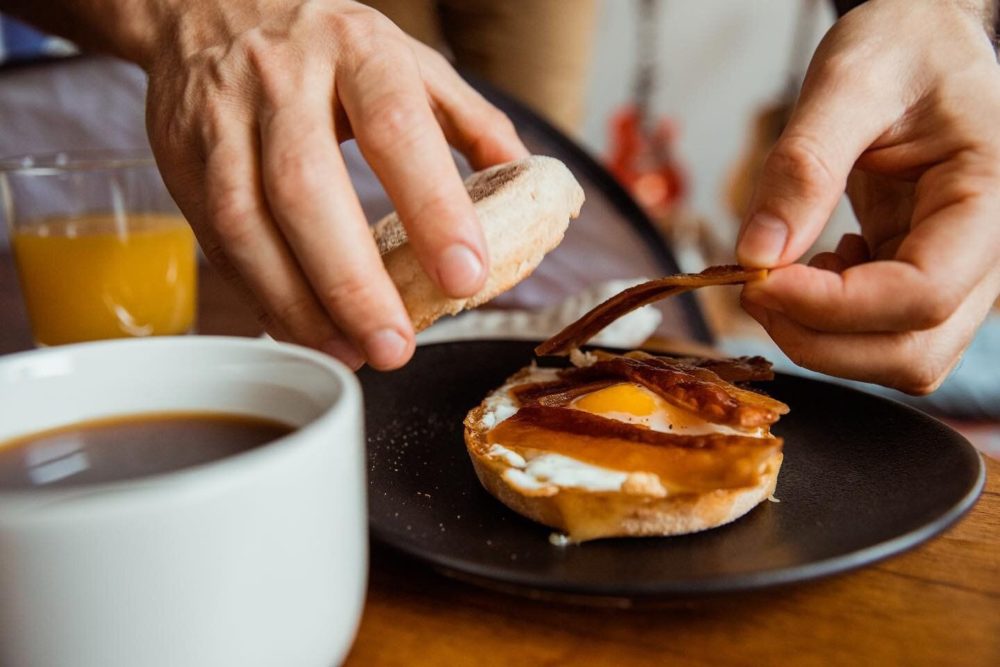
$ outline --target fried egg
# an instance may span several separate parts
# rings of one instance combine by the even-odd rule
[[[575,398],[567,407],[662,432],[690,435],[717,433],[769,437],[765,429],[739,431],[728,426],[712,423],[691,412],[672,404],[648,389],[635,383],[624,381]],[[556,453],[534,452],[521,456],[498,443],[491,447],[488,456],[503,461],[510,467],[504,475],[507,482],[524,490],[537,491],[546,488],[579,488],[591,491],[618,491],[628,477],[627,473],[590,464]],[[558,379],[558,369],[533,367],[528,372],[496,390],[486,398],[482,423],[488,430],[518,412],[518,403],[513,394],[514,388],[523,384],[554,381]]]
[[[628,423],[637,424],[659,432],[693,435],[713,433],[759,437],[767,437],[766,429],[738,430],[728,426],[709,422],[696,414],[670,403],[652,391],[636,383],[624,381],[575,398],[567,407]],[[484,415],[484,426],[491,428],[517,412],[518,404],[512,390],[519,385],[553,381],[558,379],[558,369],[532,367],[529,372],[495,391],[486,400],[487,411]]]

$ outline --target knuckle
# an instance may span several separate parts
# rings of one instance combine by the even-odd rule
[[[277,213],[287,211],[293,214],[308,203],[308,198],[322,187],[322,160],[310,150],[303,150],[298,145],[279,150],[267,162],[265,177],[267,185],[268,198],[279,211]]]
[[[928,106],[932,109],[940,126],[969,143],[980,144],[992,137],[997,137],[996,133],[984,132],[981,120],[983,113],[995,108],[1000,99],[1000,78],[997,74],[995,64],[970,63],[968,67],[942,78],[926,95]]]
[[[275,305],[275,319],[280,322],[287,323],[297,323],[302,321],[309,308],[308,300],[304,298],[294,298]]]
[[[954,156],[950,160],[950,171],[930,174],[916,183],[914,191],[916,203],[914,217],[921,220],[931,215],[937,210],[946,205],[964,205],[969,207],[969,215],[991,216],[995,203],[988,200],[989,193],[996,193],[997,185],[1000,181],[1000,144],[996,150],[988,149],[982,153],[967,153]]]
[[[389,94],[383,97],[374,104],[374,109],[369,115],[368,122],[360,124],[357,130],[363,132],[364,142],[376,150],[392,149],[402,143],[407,143],[414,134],[420,120],[420,113],[402,96]]]
[[[910,395],[917,396],[926,396],[932,393],[938,389],[943,381],[943,379],[926,382],[921,379],[914,380],[912,383],[902,385],[899,390]]]
[[[487,103],[486,107],[483,112],[482,124],[483,134],[490,133],[494,135],[501,136],[516,137],[517,133],[514,124],[504,112],[491,104]]]
[[[937,390],[947,377],[947,371],[934,364],[923,362],[915,366],[904,369],[899,378],[896,388],[905,393],[916,396],[925,396]]]
[[[199,123],[188,120],[185,124],[186,127],[194,127],[203,146],[210,147],[217,146],[221,141],[225,128],[230,125],[231,112],[223,101],[217,98],[213,98],[202,101],[200,114],[203,121]]]
[[[213,239],[210,238],[200,243],[201,248],[208,261],[222,277],[225,280],[230,284],[239,284],[239,274],[233,265],[223,247]]]
[[[354,51],[369,52],[376,47],[381,33],[387,29],[396,27],[393,23],[378,11],[362,6],[354,6],[349,9],[340,11],[332,11],[326,14],[325,21],[326,28],[337,37],[337,41]]]
[[[418,41],[414,40],[412,46],[419,59],[437,70],[451,70],[452,66],[447,57],[441,52]]]
[[[434,235],[455,234],[461,234],[460,225],[463,218],[458,207],[460,203],[450,189],[439,184],[430,186],[422,193],[422,197],[407,221],[412,227],[414,236],[427,235],[427,230],[433,230]],[[440,224],[446,221],[451,222],[443,229]]]
[[[338,313],[360,313],[358,306],[362,304],[373,303],[376,299],[369,281],[360,275],[346,275],[327,287],[322,293],[323,303],[331,310]]]
[[[205,81],[219,89],[224,89],[234,77],[234,59],[232,53],[220,45],[212,46],[193,56],[192,60],[198,61],[190,64],[192,68],[204,73]],[[199,80],[196,85],[204,85]]]
[[[833,186],[842,189],[843,184],[839,183],[833,171],[821,156],[821,147],[815,140],[799,135],[780,140],[767,158],[765,169],[769,176],[781,178],[797,186],[798,190],[807,196],[818,195],[828,192]]]
[[[923,332],[908,332],[903,334],[895,348],[893,357],[898,360],[890,370],[896,371],[890,384],[899,390],[912,395],[920,396],[930,394],[941,386],[957,361],[959,353],[950,346],[942,345],[940,337]]]
[[[868,74],[872,69],[871,62],[867,63],[852,50],[838,49],[825,56],[815,59],[810,67],[808,74],[811,83],[815,82],[826,88],[835,88],[841,85],[849,85],[856,87],[867,88],[869,79]]]
[[[926,296],[918,301],[910,318],[915,329],[929,329],[937,327],[945,323],[955,312],[961,304],[962,300],[960,295],[956,291],[937,288],[925,292]]]
[[[261,28],[257,27],[242,32],[236,38],[231,48],[231,52],[245,58],[248,64],[258,71],[266,70],[270,59],[274,52],[272,43]]]
[[[320,319],[315,302],[309,294],[289,299],[273,306],[274,314],[272,321],[282,327],[292,335],[297,341],[310,347],[314,347],[322,343],[322,337],[323,327],[319,324]]]
[[[260,28],[254,28],[244,33],[238,38],[239,48],[244,57],[248,67],[252,73],[264,102],[273,107],[281,104],[298,90],[303,67],[293,55],[292,49],[279,43],[270,37]]]
[[[242,190],[227,187],[216,191],[211,195],[208,208],[209,222],[212,229],[224,246],[237,246],[245,243],[252,232],[252,219],[254,215],[254,207],[252,203]]]
[[[857,19],[856,16],[845,16],[831,27],[818,45],[810,62],[802,89],[819,88],[826,93],[846,89],[861,92],[874,92],[886,89],[887,83],[886,73],[878,61],[862,49],[844,47],[845,34],[850,33],[849,23]]]

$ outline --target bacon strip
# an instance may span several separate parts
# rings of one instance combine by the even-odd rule
[[[700,416],[707,421],[747,429],[773,424],[788,411],[788,406],[770,397],[729,384],[712,371],[665,357],[657,357],[643,353],[621,356],[595,350],[598,361],[588,366],[560,371],[560,379],[553,382],[526,384],[514,388],[513,393],[522,405],[562,406],[579,396],[618,382],[627,381],[642,385],[667,401]]]
[[[710,371],[723,380],[730,383],[737,383],[774,380],[774,375],[771,362],[760,356],[716,359],[700,357],[659,357],[640,351],[626,353],[626,357],[643,358],[658,358],[661,362],[684,368],[700,368]]]
[[[538,428],[584,436],[603,437],[661,447],[679,447],[687,449],[712,450],[735,445],[770,447],[781,444],[781,438],[765,438],[716,433],[692,435],[671,433],[653,430],[646,427],[605,417],[584,411],[569,408],[540,405],[529,405],[521,408],[510,418],[512,424],[523,424]]]
[[[786,404],[761,393],[733,385],[731,380],[720,377],[716,371],[697,364],[700,362],[712,362],[716,360],[698,359],[693,358],[688,360],[654,356],[644,352],[637,351],[626,354],[627,358],[643,359],[652,364],[676,370],[682,373],[687,373],[702,381],[719,387],[743,405],[776,414],[775,418],[788,413],[789,409]],[[761,357],[753,357],[760,362],[752,379],[770,380],[774,378],[770,363]],[[731,375],[736,375],[739,371],[738,367],[722,365],[718,368]],[[720,364],[728,360],[717,360]],[[710,415],[702,414],[708,419]]]
[[[564,355],[584,344],[615,320],[638,308],[656,301],[704,286],[738,284],[766,278],[767,270],[748,270],[738,266],[715,266],[706,269],[698,274],[680,274],[646,282],[628,289],[600,304],[573,323],[535,348],[537,356]]]
[[[619,383],[619,379],[610,378],[582,384],[572,380],[559,380],[547,382],[532,383],[517,385],[511,389],[511,393],[521,405],[535,404],[549,406],[564,406],[579,397]]]

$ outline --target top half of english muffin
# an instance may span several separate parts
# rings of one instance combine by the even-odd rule
[[[424,329],[441,316],[477,306],[509,289],[532,273],[544,256],[562,240],[570,220],[578,215],[584,199],[583,189],[561,161],[546,156],[532,156],[518,161],[495,166],[473,174],[466,179],[465,184],[482,226],[488,250],[490,271],[484,287],[471,297],[453,299],[440,292],[420,265],[397,214],[393,212],[374,225],[373,233],[387,271],[400,293],[416,329]]]

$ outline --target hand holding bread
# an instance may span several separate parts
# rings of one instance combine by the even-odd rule
[[[188,1],[141,3],[107,0],[109,11],[95,12],[92,23],[126,25],[118,50],[140,63],[149,72],[148,127],[151,143],[166,184],[195,231],[208,258],[241,290],[272,337],[323,350],[356,367],[365,362],[381,370],[399,367],[413,355],[414,333],[403,303],[380,260],[339,147],[353,137],[393,202],[409,235],[414,258],[439,292],[460,299],[479,292],[490,273],[487,250],[477,213],[464,188],[448,144],[463,152],[476,169],[524,157],[528,154],[507,117],[460,78],[441,54],[407,35],[384,16],[363,4],[338,0],[279,0],[265,3]],[[139,16],[148,5],[157,7],[156,16]],[[133,20],[107,21],[107,15],[120,15]]]

